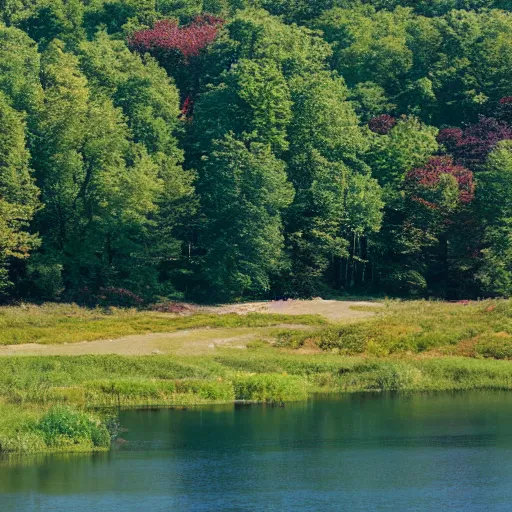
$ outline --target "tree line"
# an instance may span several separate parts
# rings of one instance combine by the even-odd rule
[[[261,297],[335,295],[346,293],[383,293],[401,296],[434,296],[448,299],[512,295],[512,3],[507,0],[87,0],[0,0],[0,300],[72,300],[84,303],[115,302],[130,304],[180,298],[204,301]]]

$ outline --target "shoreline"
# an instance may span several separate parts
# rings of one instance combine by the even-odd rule
[[[123,310],[89,310],[72,305],[50,305],[0,309],[0,344],[14,339],[21,348],[27,340],[40,341],[31,347],[40,350],[39,355],[6,355],[0,358],[0,452],[65,452],[104,449],[110,445],[109,438],[116,430],[116,418],[108,415],[106,410],[143,407],[191,407],[211,404],[258,403],[278,404],[304,400],[316,393],[409,392],[484,390],[512,390],[512,301],[486,301],[467,305],[421,301],[404,302],[388,301],[376,307],[362,306],[353,313],[369,313],[368,318],[355,314],[340,324],[318,314],[318,307],[331,316],[338,307],[346,316],[352,311],[347,303],[302,301],[295,315],[248,311],[244,314],[231,311],[183,316]],[[315,305],[317,314],[305,314],[308,304]],[[161,331],[163,325],[168,333],[152,334]],[[120,353],[110,353],[114,346]]]
[[[60,389],[60,399],[47,393],[32,394],[31,402],[12,403],[3,396],[0,403],[1,416],[10,418],[9,426],[0,423],[0,454],[15,453],[59,453],[107,451],[111,446],[93,446],[90,439],[65,440],[62,445],[52,446],[44,444],[44,437],[38,429],[41,419],[55,409],[64,408],[74,413],[84,413],[95,423],[107,427],[112,423],[117,425],[118,413],[123,410],[172,409],[180,410],[205,406],[222,405],[237,407],[257,405],[280,406],[293,402],[307,401],[315,396],[356,394],[361,393],[401,393],[414,394],[448,392],[463,393],[473,391],[512,391],[512,366],[509,362],[448,357],[436,359],[383,359],[341,358],[337,356],[340,360],[334,367],[326,362],[331,368],[330,375],[325,372],[326,367],[317,366],[317,373],[311,373],[311,368],[306,366],[294,374],[273,373],[248,374],[234,373],[230,379],[185,379],[173,381],[173,394],[159,399],[153,393],[162,393],[164,383],[169,385],[171,381],[158,381],[153,378],[117,380],[117,385],[110,383],[112,392],[98,385]],[[303,363],[316,364],[309,356],[287,356],[284,361],[294,358]],[[22,357],[31,365],[44,362],[44,357]],[[61,358],[60,364],[66,363],[62,359],[75,359],[67,362],[76,365],[80,358]],[[147,358],[154,362],[166,356]],[[176,387],[183,392],[176,394]]]

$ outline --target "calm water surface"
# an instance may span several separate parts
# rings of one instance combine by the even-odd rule
[[[0,512],[29,512],[236,511],[465,511],[512,511],[512,393],[468,393],[463,394],[405,395],[350,395],[275,408],[260,406],[243,407],[225,406],[186,410],[128,411],[121,413],[121,422],[129,430],[125,435],[127,444],[106,454],[34,457],[0,461]]]

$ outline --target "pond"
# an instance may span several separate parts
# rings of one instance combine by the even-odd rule
[[[465,511],[511,511],[510,488],[512,480],[512,394],[504,392],[472,392],[452,394],[359,394],[318,398],[304,403],[290,404],[283,408],[259,405],[245,406],[214,406],[184,410],[121,411],[120,419],[127,432],[123,435],[127,442],[109,453],[12,458],[0,462],[0,511],[30,512],[235,511]]]

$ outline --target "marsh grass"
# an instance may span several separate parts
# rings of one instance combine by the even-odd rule
[[[228,403],[238,400],[278,403],[305,399],[313,393],[349,392],[375,390],[407,391],[488,389],[493,390],[512,390],[512,365],[507,361],[455,357],[433,358],[389,357],[385,358],[351,357],[328,353],[308,355],[280,351],[267,345],[250,351],[220,350],[213,355],[192,357],[148,356],[13,357],[0,359],[0,449],[17,452],[102,450],[104,445],[87,436],[57,438],[52,443],[36,425],[45,425],[43,417],[51,407],[68,407],[77,413],[100,407],[159,406],[193,405],[211,403]]]

